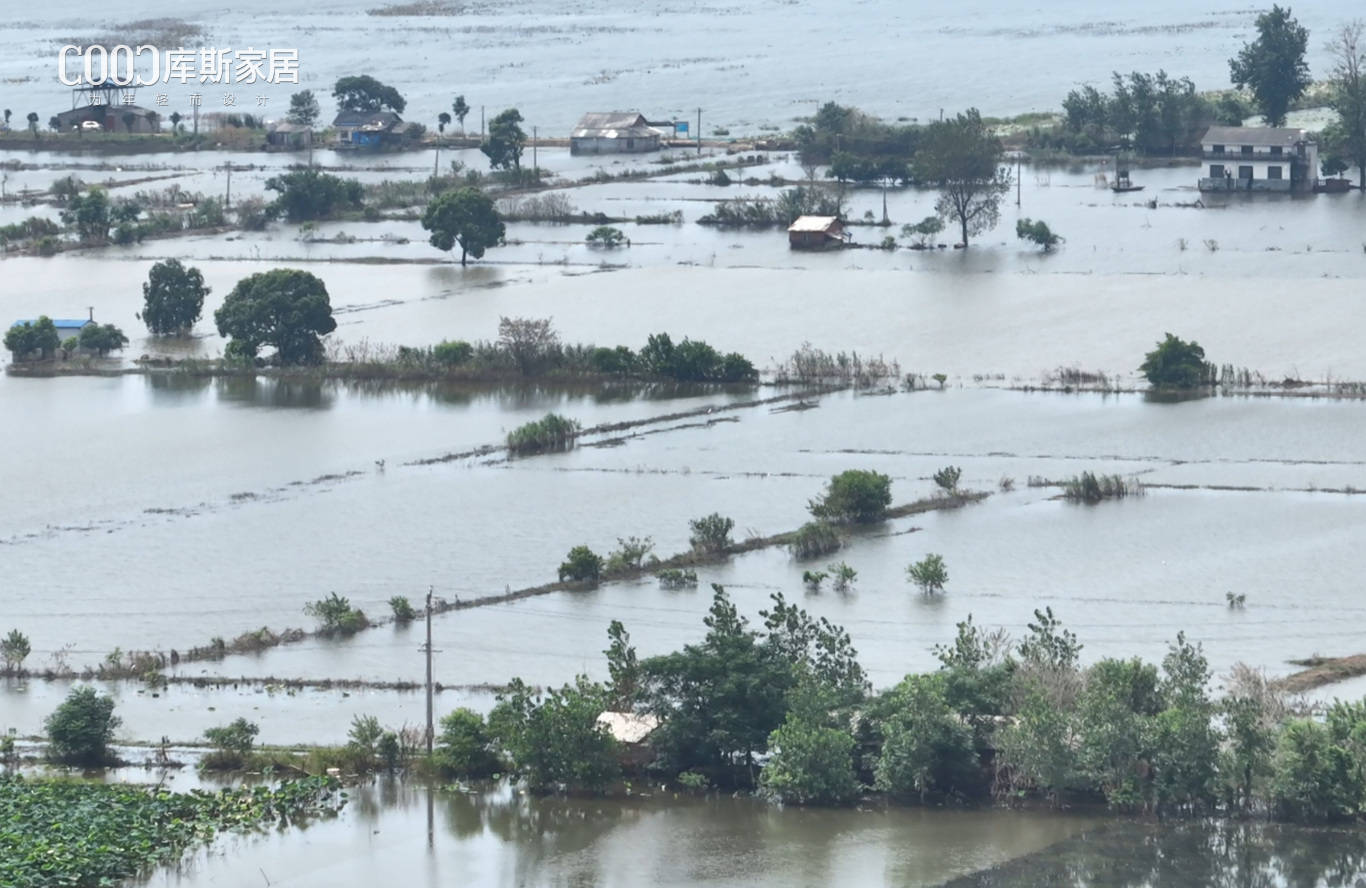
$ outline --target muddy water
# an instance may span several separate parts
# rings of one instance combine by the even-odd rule
[[[839,883],[927,886],[1040,851],[1085,829],[1090,821],[1080,817],[1001,811],[855,810],[779,810],[751,800],[661,796],[615,801],[536,800],[503,792],[473,793],[385,782],[355,791],[340,818],[280,834],[228,841],[172,872],[158,872],[144,884],[182,888],[221,884],[252,884],[264,872],[272,884],[300,886],[395,884],[465,884],[517,886],[760,885],[776,888]],[[172,787],[194,777],[176,775]]]

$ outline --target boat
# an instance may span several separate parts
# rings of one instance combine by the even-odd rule
[[[1129,158],[1125,153],[1115,157],[1115,181],[1110,187],[1114,193],[1125,193],[1143,191],[1144,185],[1136,185],[1132,183],[1129,173]]]

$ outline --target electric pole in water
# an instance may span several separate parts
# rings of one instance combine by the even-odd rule
[[[433,680],[431,618],[432,614],[432,587],[429,586],[426,601],[425,615],[426,631],[426,642],[424,647],[426,658],[426,731],[425,735],[427,756],[431,756],[433,752],[434,733],[433,712]]]
[[[539,181],[538,160],[538,128],[533,125],[533,137],[532,141],[533,151],[533,166],[535,178]]]
[[[231,174],[232,170],[231,161],[225,162],[226,176],[225,209],[230,209],[231,203]]]
[[[702,108],[697,108],[697,152],[700,156],[702,149],[702,131],[701,118]]]
[[[1022,155],[1017,152],[1017,173],[1016,177],[1017,181],[1017,208],[1021,206],[1021,165]]]

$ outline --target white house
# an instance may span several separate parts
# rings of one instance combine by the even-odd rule
[[[1208,129],[1201,140],[1204,175],[1199,179],[1198,188],[1203,191],[1313,192],[1318,170],[1318,149],[1314,136],[1301,129],[1288,128],[1215,126]]]
[[[633,153],[658,150],[660,146],[661,132],[648,124],[644,116],[637,112],[592,112],[584,115],[570,135],[571,154]]]

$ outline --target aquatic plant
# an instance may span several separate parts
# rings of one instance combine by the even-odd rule
[[[826,566],[832,578],[832,586],[835,591],[843,593],[848,591],[857,577],[858,573],[856,569],[842,561]]]
[[[549,413],[541,419],[524,424],[507,435],[507,448],[513,455],[525,455],[551,451],[562,451],[572,448],[581,428],[578,422],[553,413]]]
[[[666,568],[656,574],[660,587],[666,589],[693,588],[697,586],[698,580],[696,572],[692,569]]]
[[[411,622],[418,614],[406,596],[393,596],[388,601],[394,619],[396,623],[402,624]]]
[[[933,480],[940,489],[950,494],[956,493],[961,476],[961,468],[954,466],[946,466],[936,471],[933,476]]]
[[[316,618],[320,621],[319,634],[325,636],[340,634],[345,635],[353,634],[370,624],[362,610],[352,608],[349,599],[332,592],[328,597],[307,603],[302,610],[305,614]]]
[[[691,532],[690,544],[695,551],[711,554],[724,553],[732,544],[730,534],[734,526],[734,520],[716,513],[712,513],[689,522]]]
[[[1084,472],[1063,482],[1063,496],[1069,501],[1093,504],[1109,499],[1115,499],[1143,495],[1143,486],[1137,480],[1127,480],[1117,474],[1111,475],[1099,475],[1089,472]]]
[[[923,594],[929,595],[943,592],[948,579],[948,573],[942,556],[934,553],[929,553],[923,559],[908,566],[906,570],[908,580],[916,584],[921,590]]]
[[[800,560],[818,557],[837,551],[842,545],[841,537],[835,527],[825,521],[818,520],[808,522],[792,534],[787,546],[792,555]]]

